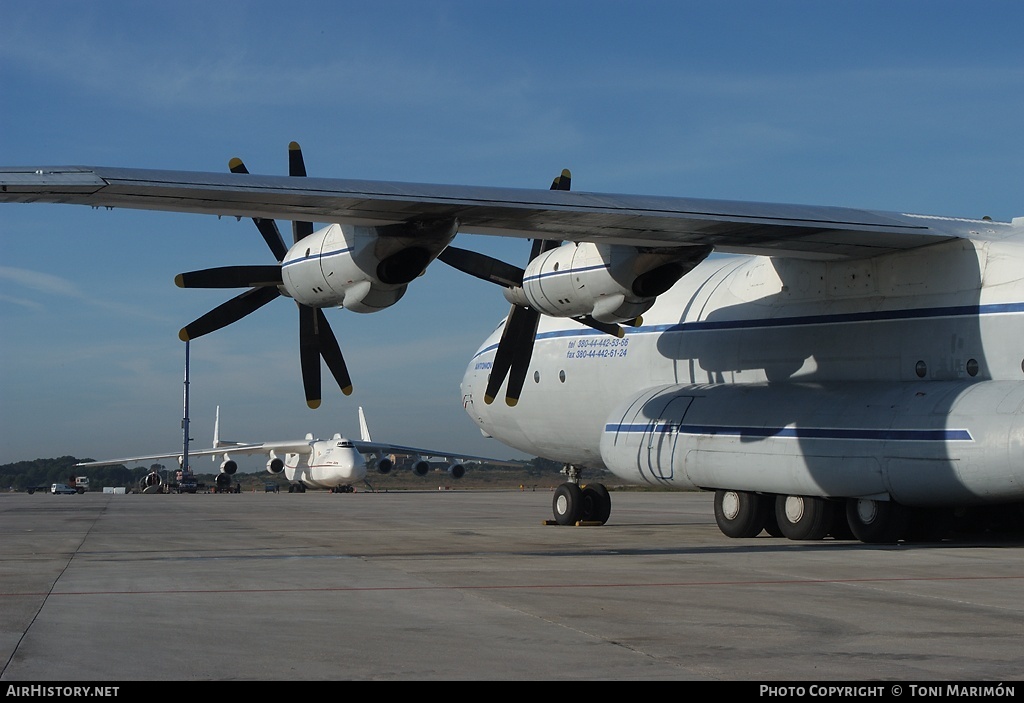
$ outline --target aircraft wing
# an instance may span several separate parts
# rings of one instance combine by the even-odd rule
[[[388,454],[409,455],[427,457],[442,458],[447,461],[457,461],[461,463],[469,461],[477,461],[504,465],[510,463],[504,460],[499,460],[494,458],[454,453],[430,449],[418,448],[364,440],[351,440],[355,449],[364,454]]]
[[[864,257],[927,245],[953,237],[971,237],[981,232],[990,238],[1010,229],[1009,223],[842,208],[670,197],[448,185],[102,167],[0,167],[0,202],[44,202],[210,214],[221,216],[276,218],[316,222],[379,225],[457,219],[462,232],[522,237],[611,243],[650,247],[712,245],[717,251],[817,258]]]
[[[283,441],[248,444],[226,444],[219,447],[197,450],[189,450],[189,457],[215,457],[227,454],[247,455],[268,453],[272,451],[283,454],[289,453],[308,454],[311,450],[311,440],[302,440],[298,441]],[[168,453],[94,461],[88,461],[74,464],[78,467],[89,467],[136,463],[161,459],[173,459],[177,460],[184,455],[182,451]]]

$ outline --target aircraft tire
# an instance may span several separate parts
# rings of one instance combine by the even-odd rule
[[[910,524],[911,512],[905,507],[892,501],[881,501],[851,498],[846,502],[846,517],[854,537],[865,543],[894,543],[906,536]]]
[[[582,488],[583,509],[581,520],[598,522],[603,525],[607,522],[611,511],[611,497],[606,487],[602,484],[588,484]]]
[[[553,498],[553,512],[556,523],[560,525],[572,525],[582,519],[583,506],[584,502],[582,490],[578,485],[571,483],[563,483],[556,488]]]
[[[776,498],[775,512],[780,530],[785,537],[792,540],[821,540],[830,533],[835,513],[833,502],[819,497],[781,495]]]
[[[757,536],[764,529],[769,511],[774,507],[767,497],[751,492],[718,489],[715,493],[714,508],[716,521],[721,532],[730,538],[748,538]]]

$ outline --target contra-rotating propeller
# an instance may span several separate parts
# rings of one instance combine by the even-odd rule
[[[540,315],[536,309],[513,304],[501,335],[484,393],[484,403],[491,404],[507,376],[506,404],[513,407],[518,403],[532,356]],[[479,253],[448,246],[437,258],[456,269],[490,282],[509,288],[522,287],[525,270]],[[619,325],[600,322],[589,315],[574,319],[597,330],[619,337],[625,334]],[[561,241],[536,239],[532,241],[530,261],[561,245]],[[571,183],[571,172],[566,168],[551,184],[550,190],[569,191]]]
[[[274,220],[255,217],[254,222],[277,261],[278,265],[220,267],[178,274],[175,284],[183,288],[229,288],[248,287],[248,290],[193,321],[179,331],[181,341],[188,341],[222,328],[243,318],[281,295],[279,287],[283,284],[281,266],[288,249]],[[321,404],[321,356],[345,395],[352,394],[352,384],[341,350],[322,309],[296,302],[299,312],[300,363],[306,402],[309,407],[316,408]],[[301,150],[295,141],[289,144],[289,176],[306,177],[306,172]],[[313,233],[313,222],[292,221],[294,243]],[[228,164],[232,173],[247,174],[248,170],[240,159],[234,158]]]

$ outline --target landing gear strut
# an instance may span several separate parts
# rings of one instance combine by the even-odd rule
[[[607,489],[602,483],[581,485],[582,467],[566,464],[562,470],[569,480],[556,488],[553,499],[553,514],[556,523],[560,525],[574,525],[578,523],[590,523],[605,524],[610,516],[611,508],[611,498]]]

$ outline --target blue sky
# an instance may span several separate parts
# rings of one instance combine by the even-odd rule
[[[1019,35],[1024,9],[1018,2],[488,2],[81,2],[5,3],[0,28],[0,165],[97,165],[224,171],[231,156],[243,157],[252,172],[286,173],[288,141],[301,142],[311,176],[545,188],[562,168],[571,168],[575,190],[835,205],[1003,219],[1024,215],[1024,52]],[[211,266],[271,263],[253,223],[203,216],[52,205],[0,205],[0,463],[63,455],[100,458],[180,448],[184,353],[177,330],[234,293],[176,289],[174,274]],[[345,398],[325,380],[325,403],[314,412],[303,401],[297,354],[297,314],[285,299],[191,345],[191,416],[196,446],[208,446],[218,403],[225,437],[243,441],[357,432],[356,407],[364,405],[375,438],[501,457],[523,456],[482,437],[461,409],[458,385],[468,358],[509,307],[498,290],[435,263],[395,307],[374,315],[327,311],[355,379],[355,395]],[[527,243],[462,235],[456,242],[522,265]]]

